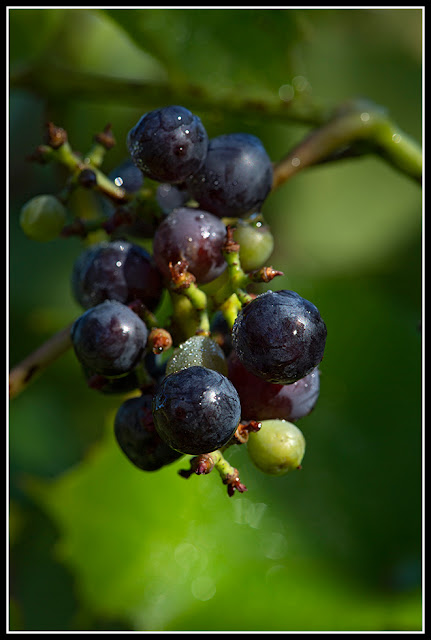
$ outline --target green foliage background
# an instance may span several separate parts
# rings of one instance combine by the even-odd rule
[[[318,306],[329,330],[326,353],[321,369],[321,395],[315,411],[299,423],[308,443],[302,471],[282,478],[268,478],[251,467],[244,447],[228,457],[238,467],[249,492],[229,498],[217,475],[181,479],[177,473],[184,461],[149,475],[132,468],[113,441],[112,420],[121,398],[101,397],[86,387],[72,353],[67,353],[12,402],[9,409],[10,561],[11,630],[270,631],[402,631],[421,630],[422,386],[421,382],[422,200],[419,186],[374,156],[315,167],[298,175],[268,198],[263,210],[277,241],[271,265],[285,272],[274,288],[293,288]],[[189,85],[204,88],[215,100],[232,94],[267,101],[277,100],[279,87],[305,76],[315,99],[333,105],[359,94],[385,106],[403,130],[420,141],[422,132],[422,10],[416,9],[285,10],[281,9],[177,9],[13,9],[9,11],[10,77],[9,359],[11,367],[81,312],[69,291],[69,272],[82,247],[76,238],[37,245],[22,235],[18,221],[20,208],[32,195],[57,192],[65,176],[52,167],[32,164],[25,159],[40,142],[48,119],[67,129],[73,148],[87,151],[94,135],[110,122],[118,142],[103,165],[107,172],[126,157],[125,134],[144,112],[161,104],[128,102],[121,93],[102,91],[112,78],[121,79],[126,89],[133,82],[158,84],[172,92],[169,102],[189,106]],[[246,112],[234,115],[209,104],[198,112],[210,136],[244,130],[260,136],[274,162],[287,153],[309,129]],[[81,91],[68,91],[76,71],[99,76],[100,96],[83,80]],[[30,73],[32,85],[16,81]]]

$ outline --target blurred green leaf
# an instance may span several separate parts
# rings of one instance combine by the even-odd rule
[[[366,592],[324,559],[317,560],[302,542],[301,530],[287,493],[282,513],[269,501],[259,501],[259,495],[236,495],[230,500],[217,474],[181,479],[175,471],[187,467],[187,460],[182,460],[156,473],[144,473],[131,466],[115,442],[111,420],[105,437],[79,466],[49,484],[34,481],[27,484],[28,491],[49,513],[62,533],[57,546],[57,555],[76,576],[81,600],[99,615],[125,617],[137,631],[193,629],[220,630],[369,630],[407,627],[416,630],[420,624],[420,606],[411,596],[374,594],[372,607]]]
[[[11,71],[16,71],[35,63],[49,47],[58,29],[65,17],[65,9],[20,9],[14,8],[9,11],[9,42],[10,46],[9,51]]]
[[[296,48],[303,37],[304,19],[300,12],[294,10],[214,9],[151,9],[121,10],[123,9],[105,10],[129,35],[138,46],[151,53],[164,64],[169,73],[172,82],[179,83],[185,80],[212,89],[214,93],[233,90],[244,91],[250,96],[256,90],[276,93],[280,85],[287,82],[300,71],[296,67]]]
[[[378,268],[396,255],[420,233],[422,222],[421,215],[422,195],[416,184],[399,175],[374,156],[339,163],[335,166],[323,166],[312,168],[294,178],[276,193],[270,195],[265,205],[266,218],[273,224],[275,232],[285,240],[276,246],[273,260],[284,266],[287,274],[302,273],[315,277],[343,272],[357,273],[369,269]]]

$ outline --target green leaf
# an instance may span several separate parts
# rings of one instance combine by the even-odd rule
[[[144,473],[133,467],[115,444],[110,419],[106,436],[81,464],[49,484],[34,480],[27,485],[28,491],[54,520],[61,534],[56,555],[75,575],[79,599],[97,615],[128,619],[136,630],[328,630],[397,628],[401,625],[416,629],[420,623],[420,600],[416,595],[370,596],[369,592],[322,558],[318,559],[303,543],[303,536],[287,492],[282,511],[267,495],[263,500],[259,489],[259,478],[245,461],[244,450],[231,452],[235,464],[242,458],[243,480],[250,480],[250,495],[239,494],[229,499],[217,473],[183,479],[176,474],[177,470],[188,466],[186,460],[181,460],[158,472]]]
[[[129,35],[138,46],[151,53],[165,65],[174,83],[186,81],[218,91],[244,90],[248,95],[257,90],[277,93],[279,86],[289,81],[292,74],[298,73],[296,65],[296,49],[303,35],[303,17],[293,10],[207,9],[115,9],[106,11]]]
[[[52,40],[55,36],[65,16],[65,9],[27,9],[11,9],[9,12],[9,36],[10,50],[9,48],[11,70],[16,70],[33,64],[40,58],[43,53],[50,45]]]

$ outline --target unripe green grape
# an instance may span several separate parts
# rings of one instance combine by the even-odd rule
[[[247,444],[247,448],[250,459],[258,469],[267,474],[277,476],[283,475],[290,471],[300,467],[305,451],[306,442],[300,429],[295,425],[285,420],[274,419],[270,420],[262,421],[260,430],[256,432],[250,432]]]
[[[25,234],[31,239],[43,242],[52,240],[58,237],[66,221],[66,210],[62,203],[53,195],[38,195],[29,200],[21,209],[20,218],[20,225]]]
[[[192,336],[180,345],[174,352],[172,356],[167,363],[166,370],[166,375],[173,373],[192,366],[202,366],[217,371],[226,376],[228,371],[225,354],[219,345],[211,338],[207,336]]]
[[[240,247],[239,254],[242,269],[247,272],[254,270],[266,265],[266,262],[272,254],[274,246],[274,239],[270,229],[258,213],[246,220],[238,219],[236,223],[236,228],[233,234],[234,240],[239,243]]]

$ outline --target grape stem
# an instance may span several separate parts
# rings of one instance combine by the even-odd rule
[[[171,290],[184,296],[189,300],[199,319],[198,326],[196,333],[200,335],[210,335],[210,325],[208,313],[208,300],[206,295],[195,283],[196,277],[188,271],[188,262],[184,260],[175,264],[169,263],[171,274]]]
[[[180,470],[178,474],[185,478],[189,478],[194,473],[198,475],[209,474],[214,468],[218,471],[223,483],[227,485],[227,491],[230,498],[236,490],[241,493],[247,491],[247,487],[240,481],[238,470],[231,465],[224,457],[221,448],[213,452],[196,456],[190,459],[190,468],[187,470]]]
[[[333,116],[323,125],[315,129],[281,160],[275,164],[272,190],[275,190],[300,171],[311,166],[346,157],[356,157],[369,153],[376,153],[380,155],[396,168],[420,183],[422,176],[422,153],[417,143],[398,128],[388,117],[384,109],[372,103],[362,100],[348,101],[335,110]]]
[[[61,144],[57,148],[40,146],[38,149],[41,156],[45,161],[55,161],[66,167],[68,171],[72,174],[72,182],[77,182],[80,174],[83,170],[90,169],[94,172],[97,182],[97,189],[117,201],[127,201],[130,197],[125,190],[119,187],[106,176],[104,172],[98,168],[103,160],[101,149],[102,145],[98,144],[94,145],[83,161],[72,149],[67,139]]]
[[[30,382],[69,349],[72,343],[70,333],[73,322],[52,336],[44,343],[11,370],[9,376],[9,398],[14,398],[26,388]]]

